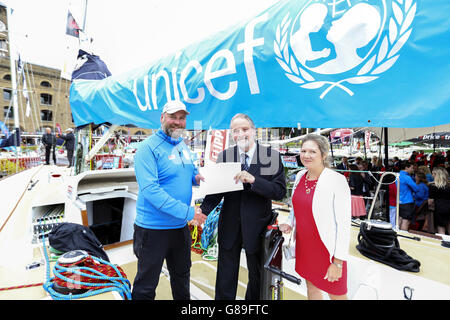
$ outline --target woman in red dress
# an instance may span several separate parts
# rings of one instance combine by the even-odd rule
[[[292,197],[293,217],[290,217],[292,223],[280,225],[280,230],[286,233],[291,232],[293,228],[296,233],[296,263],[295,268],[298,274],[306,280],[308,299],[323,299],[321,291],[327,292],[331,299],[347,299],[347,259],[350,236],[351,212],[351,194],[346,178],[342,175],[330,169],[325,166],[329,148],[328,140],[323,136],[312,134],[303,138],[300,159],[307,170],[300,171],[297,176]]]

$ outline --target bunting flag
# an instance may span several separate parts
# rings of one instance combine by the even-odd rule
[[[321,128],[384,127],[428,127],[450,123],[450,40],[450,0],[358,0],[346,1],[324,0],[281,0],[257,16],[157,61],[120,75],[109,77],[100,81],[78,80],[73,82],[70,93],[71,108],[76,126],[107,122],[119,125],[131,124],[145,128],[159,128],[161,109],[167,100],[179,99],[185,102],[190,113],[187,119],[187,129],[226,129],[235,113],[247,113],[258,127],[296,127]]]
[[[67,17],[66,30],[66,34],[74,37],[79,38],[79,31],[81,30],[78,25],[78,24],[69,10],[68,13]]]

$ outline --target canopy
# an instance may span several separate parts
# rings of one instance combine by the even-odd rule
[[[415,142],[432,144],[442,146],[450,146],[450,132],[446,131],[448,132],[439,132],[422,135],[413,139],[410,139],[411,143]]]
[[[443,125],[431,127],[413,128],[409,127],[403,128],[389,128],[389,142],[399,142],[409,140],[420,136],[427,135],[440,132],[450,131],[450,124],[445,124],[447,125]],[[382,137],[382,128],[370,127],[366,129],[375,133],[378,137]]]
[[[106,122],[121,125],[131,124],[144,128],[156,128],[160,126],[160,113],[167,100],[179,99],[185,102],[190,113],[187,120],[187,129],[225,129],[234,115],[241,112],[249,115],[258,127],[291,127],[328,128],[381,127],[414,128],[450,124],[450,41],[449,0],[424,1],[418,0],[327,1],[292,0],[279,2],[252,19],[137,69],[101,80],[75,80],[71,86],[70,103],[76,126],[92,123],[98,124]]]

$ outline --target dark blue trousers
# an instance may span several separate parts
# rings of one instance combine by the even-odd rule
[[[166,260],[166,264],[169,271],[173,300],[190,300],[190,278],[191,256],[191,237],[188,225],[180,229],[167,229],[163,230],[153,229],[147,229],[134,225],[133,248],[134,252],[138,259],[138,267],[132,290],[132,299],[141,300],[154,300],[156,288],[158,284],[161,271],[164,260]]]

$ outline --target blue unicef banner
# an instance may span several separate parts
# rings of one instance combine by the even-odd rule
[[[375,127],[426,127],[450,123],[450,0],[340,0],[281,1],[252,19],[159,60],[127,73],[97,81],[89,80],[74,81],[71,88],[70,102],[76,125],[107,122],[121,125],[130,124],[146,128],[159,128],[162,107],[168,99],[180,99],[185,102],[190,113],[187,124],[188,129],[228,128],[232,115],[241,112],[250,115],[258,127],[348,127],[370,126]]]

